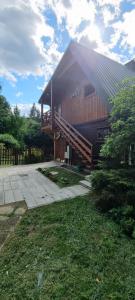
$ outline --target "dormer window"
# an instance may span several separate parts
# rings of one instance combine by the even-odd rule
[[[86,97],[92,94],[93,92],[94,94],[95,89],[94,88],[91,84],[87,84],[84,88],[84,96]]]

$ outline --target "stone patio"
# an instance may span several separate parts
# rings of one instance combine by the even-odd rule
[[[81,195],[87,194],[89,191],[87,188],[80,185],[75,185],[71,187],[60,188],[54,183],[47,178],[36,170],[39,167],[45,167],[45,168],[58,165],[56,162],[48,162],[46,163],[29,165],[12,167],[4,168],[0,168],[0,205],[3,205],[16,202],[25,200],[28,208],[29,209],[43,205],[46,205],[58,201],[75,197]]]

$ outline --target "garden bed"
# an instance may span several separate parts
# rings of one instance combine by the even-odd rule
[[[39,168],[38,171],[39,171],[44,175],[54,182],[60,187],[66,187],[74,185],[79,184],[80,180],[83,180],[84,178],[84,176],[69,170],[61,167],[53,167],[49,168]]]

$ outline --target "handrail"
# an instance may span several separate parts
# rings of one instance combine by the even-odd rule
[[[62,123],[59,123],[59,127],[62,131],[64,133],[65,137],[69,143],[70,143],[74,146],[82,153],[83,153],[83,156],[86,157],[89,162],[93,161],[92,160],[92,154],[90,149],[89,148],[90,152],[88,154],[88,150],[86,154],[86,150],[82,149],[82,146],[79,145],[76,138],[76,141],[74,136],[73,138],[71,134],[69,135],[67,135],[67,132],[65,128],[64,128]]]
[[[92,144],[83,137],[75,128],[64,119],[57,113],[55,113],[55,121],[56,123],[65,134],[66,137],[68,141],[80,151],[86,159],[90,162],[92,161]]]
[[[78,131],[69,123],[68,122],[67,120],[66,120],[56,112],[55,111],[55,115],[61,119],[65,124],[66,122],[66,126],[67,124],[69,128],[70,127],[76,134],[80,136],[80,138],[84,140],[88,145],[92,147],[93,146],[91,142],[90,142]]]
[[[50,127],[50,125],[52,126],[53,121],[58,126],[65,136],[65,137],[71,145],[77,148],[90,163],[92,160],[92,143],[91,143],[77,130],[57,112],[55,111],[53,115],[51,110],[48,111],[42,115],[42,124],[49,125]]]
[[[69,128],[68,127],[68,126],[63,123],[65,122],[61,122],[58,118],[55,118],[56,123],[60,128],[61,126],[61,129],[63,132],[64,130],[67,135],[67,138],[70,139],[72,138],[73,139],[73,143],[75,143],[76,140],[77,142],[81,147],[81,148],[85,149],[86,152],[90,154],[88,155],[91,155],[91,149],[82,141],[81,140],[77,135],[76,133],[72,132],[73,131]]]

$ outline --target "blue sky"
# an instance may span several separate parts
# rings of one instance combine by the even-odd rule
[[[62,56],[69,43],[73,39],[83,44],[95,41],[95,50],[119,62],[124,63],[135,57],[135,38],[134,34],[135,26],[135,0],[11,0],[1,0],[0,11],[0,80],[4,94],[12,107],[18,105],[22,114],[27,114],[33,102],[37,103],[40,96],[44,88]]]

